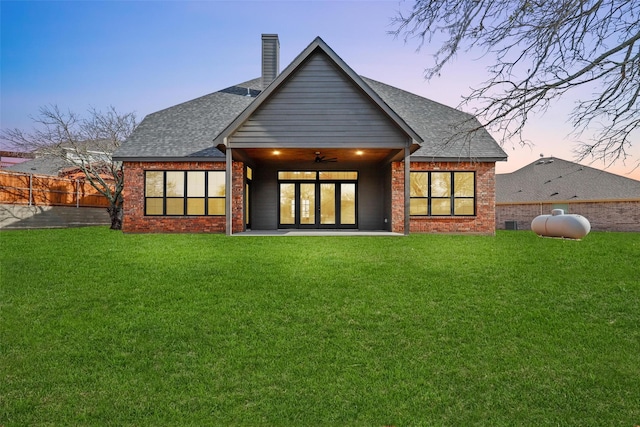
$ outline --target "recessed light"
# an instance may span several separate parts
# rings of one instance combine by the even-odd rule
[[[355,154],[361,156],[359,155],[363,155],[365,153],[361,150],[357,150]]]
[[[279,155],[280,153],[280,151],[276,150],[274,150],[273,153],[275,155]]]

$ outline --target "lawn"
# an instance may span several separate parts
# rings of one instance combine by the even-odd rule
[[[272,426],[513,426],[517,425],[640,426],[640,233],[591,233],[582,241],[539,238],[530,232],[498,232],[497,236],[415,235],[404,237],[229,237],[221,235],[126,235],[100,227],[62,230],[5,231],[0,233],[1,310],[0,423],[3,427],[32,425],[197,426],[267,425]]]

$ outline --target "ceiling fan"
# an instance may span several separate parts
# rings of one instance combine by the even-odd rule
[[[325,157],[327,156],[322,156],[321,157],[320,152],[315,152],[315,158],[314,162],[317,163],[337,162],[337,158],[336,157],[330,158]]]

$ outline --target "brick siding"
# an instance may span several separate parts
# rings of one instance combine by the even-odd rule
[[[232,233],[241,232],[245,230],[245,218],[244,211],[245,203],[244,205],[245,192],[244,163],[234,161],[232,167]]]
[[[405,230],[404,217],[405,206],[404,201],[404,186],[405,182],[404,173],[404,162],[392,162],[392,172],[391,177],[392,181],[391,188],[391,200],[392,204],[391,223],[391,231],[394,232],[404,234]]]
[[[476,215],[471,217],[454,216],[434,217],[427,217],[411,216],[410,221],[410,233],[460,233],[495,234],[495,163],[461,162],[411,162],[411,171],[476,171]]]
[[[124,166],[125,180],[123,232],[210,232],[225,233],[225,216],[144,216],[144,171],[152,170],[225,170],[225,162],[125,162]],[[236,180],[243,180],[241,172],[239,179],[234,172],[234,186]],[[236,170],[236,162],[234,162],[234,171]]]
[[[640,201],[600,201],[598,202],[584,202],[564,203],[568,208],[566,213],[582,215],[590,222],[592,231],[613,231],[640,232]],[[496,229],[506,229],[505,221],[517,221],[517,227],[521,230],[530,230],[531,222],[537,215],[550,214],[555,204],[551,203],[530,203],[528,204],[501,204],[496,206]]]
[[[226,232],[225,216],[144,216],[144,171],[149,170],[225,170],[225,162],[125,162],[124,222],[123,232]],[[495,163],[453,162],[412,162],[410,170],[433,171],[476,171],[476,215],[472,217],[410,217],[410,233],[469,233],[494,234],[496,225],[495,206]],[[392,162],[391,201],[392,205],[391,222],[391,230],[398,233],[405,233],[404,162]],[[233,161],[232,172],[232,233],[242,232],[245,227],[244,200],[245,194],[244,163]]]

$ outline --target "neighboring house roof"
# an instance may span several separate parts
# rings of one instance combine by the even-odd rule
[[[61,171],[69,167],[69,163],[61,158],[50,156],[43,156],[7,167],[4,170],[23,173],[45,175],[58,176]]]
[[[73,165],[74,157],[79,157],[75,152],[75,146],[80,150],[83,156],[92,156],[92,158],[102,158],[111,154],[103,150],[113,150],[105,145],[104,141],[82,141],[75,144],[62,144],[59,146],[65,153],[66,159],[54,154],[36,150],[33,154],[35,158],[4,168],[6,170],[24,173],[55,176],[74,172],[78,169]]]
[[[483,161],[506,160],[507,155],[473,116],[405,91],[358,75],[320,39],[316,38],[261,94],[261,79],[257,78],[151,114],[146,116],[130,137],[114,154],[115,160],[173,160],[224,157],[223,153],[216,148],[224,139],[238,128],[297,68],[306,58],[318,49],[322,50],[351,80],[364,93],[401,129],[417,143],[421,143],[421,147],[412,154],[412,159],[442,161],[468,159]],[[461,125],[463,129],[481,128],[471,135],[459,132]]]
[[[640,181],[613,174],[605,171],[556,158],[542,158],[518,170],[511,173],[496,175],[496,203],[547,202],[568,202],[614,200],[640,200]]]

